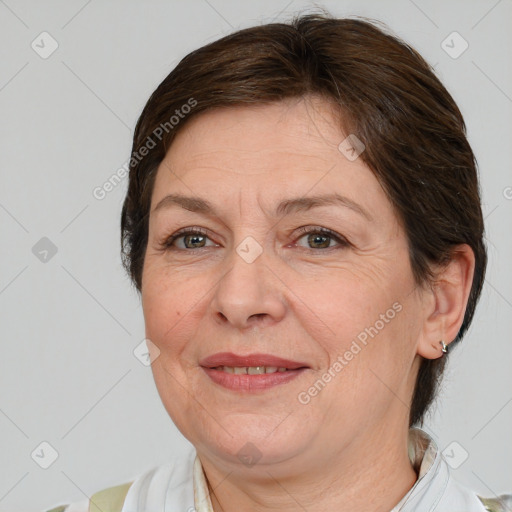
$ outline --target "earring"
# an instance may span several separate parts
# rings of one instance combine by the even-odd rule
[[[442,346],[442,351],[443,353],[447,353],[447,346],[443,340],[441,340],[440,343]]]

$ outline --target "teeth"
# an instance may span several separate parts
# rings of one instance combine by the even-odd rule
[[[267,374],[279,372],[284,372],[288,370],[285,368],[257,366],[258,367],[234,367],[222,366],[215,369],[223,371],[226,373],[242,375],[248,374],[250,375]]]
[[[247,368],[247,372],[249,375],[264,374],[265,372],[265,367],[261,366],[257,366],[259,367],[249,367]]]

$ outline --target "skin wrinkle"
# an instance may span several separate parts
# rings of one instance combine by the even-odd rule
[[[196,447],[207,476],[220,502],[214,502],[215,511],[297,510],[297,501],[310,512],[332,508],[342,512],[367,511],[372,502],[367,491],[371,487],[376,512],[388,512],[413,485],[417,477],[408,460],[406,443],[410,402],[422,351],[433,343],[431,315],[436,303],[431,290],[416,287],[410,266],[407,239],[381,186],[360,158],[350,163],[330,141],[342,135],[325,113],[327,105],[316,105],[320,114],[300,103],[214,111],[193,121],[178,134],[161,167],[177,169],[177,175],[158,171],[152,198],[153,206],[170,192],[205,197],[222,211],[215,219],[178,209],[150,217],[149,244],[144,263],[142,297],[147,336],[162,351],[151,367],[162,402],[178,428]],[[311,369],[290,383],[250,396],[219,388],[207,378],[198,363],[203,357],[222,350],[238,353],[265,352],[309,362]],[[397,301],[403,308],[308,405],[299,404],[297,394],[307,389],[343,354],[361,331],[373,324]],[[376,222],[369,222],[349,209],[327,206],[276,220],[269,214],[280,198],[326,193],[336,189],[369,209]],[[297,237],[284,235],[303,225],[322,226],[345,235],[354,246],[312,253],[287,245]],[[221,246],[198,250],[164,251],[156,244],[175,230],[191,226],[207,227]],[[242,260],[234,249],[249,234],[263,246],[263,252],[251,265]],[[263,453],[260,462],[247,469],[235,455],[249,441]],[[228,157],[234,145],[246,158]],[[208,167],[192,166],[210,155]],[[324,160],[337,163],[327,175]],[[314,155],[309,165],[302,152]],[[253,174],[257,163],[262,172]],[[294,142],[301,153],[292,151]]]

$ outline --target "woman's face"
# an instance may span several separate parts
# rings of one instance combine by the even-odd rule
[[[381,442],[389,431],[407,432],[410,401],[419,361],[416,353],[426,309],[426,294],[414,285],[405,235],[381,186],[356,152],[347,149],[337,121],[327,103],[312,98],[265,105],[217,110],[197,116],[180,132],[158,170],[151,203],[148,245],[143,268],[142,299],[147,338],[154,344],[152,370],[161,399],[176,425],[204,456],[229,464],[293,464],[308,459],[309,465],[337,456],[357,439],[369,450],[369,438]]]

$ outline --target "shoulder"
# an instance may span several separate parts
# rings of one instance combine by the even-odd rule
[[[124,502],[128,492],[133,482],[129,482],[124,484],[107,488],[95,493],[88,499],[64,505],[61,505],[45,512],[121,512],[123,507]]]
[[[487,498],[479,496],[478,497],[482,502],[488,512],[510,512],[512,509],[512,492],[508,494],[502,494],[493,498]]]
[[[453,512],[508,512],[511,502],[506,499],[512,500],[512,495],[506,495],[496,496],[492,498],[483,497],[475,491],[450,476],[447,483],[446,489],[440,503],[440,510],[449,510]]]
[[[170,506],[171,510],[187,510],[194,507],[194,498],[193,475],[196,452],[192,446],[187,452],[174,456],[171,462],[157,467],[143,474],[134,481],[127,494],[122,512],[136,512],[148,510],[167,510]]]
[[[104,489],[94,494],[88,499],[58,506],[44,512],[129,512],[141,510],[146,510],[147,503],[155,504],[163,510],[164,505],[170,497],[178,502],[189,502],[191,495],[193,501],[193,484],[192,479],[194,458],[196,454],[195,450],[190,450],[186,453],[175,456],[169,463],[155,467],[143,473],[132,481]]]

